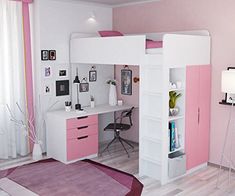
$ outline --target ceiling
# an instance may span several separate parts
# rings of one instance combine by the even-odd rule
[[[81,0],[85,2],[96,3],[105,4],[111,6],[117,6],[125,4],[131,4],[142,3],[154,1],[154,0]],[[156,1],[158,0],[155,0]]]

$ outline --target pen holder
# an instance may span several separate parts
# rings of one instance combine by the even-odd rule
[[[66,101],[65,104],[65,110],[66,112],[70,112],[71,110],[71,102],[70,101]]]

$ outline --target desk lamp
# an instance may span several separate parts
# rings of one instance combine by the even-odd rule
[[[229,167],[229,182],[230,184],[231,177],[231,173],[232,169],[235,169],[234,164],[232,158],[233,147],[234,145],[235,131],[233,130],[232,129],[231,136],[229,136],[232,114],[232,110],[234,105],[235,99],[234,94],[235,96],[235,71],[228,70],[226,71],[222,71],[221,86],[221,91],[225,93],[229,93],[227,95],[231,101],[232,102],[231,105],[230,111],[228,124],[227,125],[225,137],[223,145],[222,153],[221,154],[220,165],[217,178],[217,182],[216,187],[218,187],[220,174],[222,167],[223,162],[224,160],[228,163]],[[228,141],[228,138],[232,138],[229,145],[229,154],[228,158],[225,154],[225,151],[226,145]]]
[[[80,81],[78,75],[78,68],[76,68],[76,75],[74,80],[73,83],[77,85],[77,90],[76,88],[77,92],[77,103],[75,105],[75,110],[83,110],[81,108],[81,104],[79,102],[79,87]]]

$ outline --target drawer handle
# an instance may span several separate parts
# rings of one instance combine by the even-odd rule
[[[77,139],[79,140],[83,139],[88,138],[88,134],[87,136],[78,137]]]
[[[89,127],[87,126],[83,126],[81,127],[77,127],[78,130],[83,129],[85,129]]]
[[[89,117],[87,116],[83,116],[81,117],[77,117],[78,121],[80,119],[84,119]]]

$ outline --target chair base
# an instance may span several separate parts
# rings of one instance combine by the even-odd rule
[[[126,152],[128,156],[129,159],[130,156],[125,146],[124,147],[124,143],[125,143],[131,147],[133,150],[134,148],[135,147],[128,142],[128,141],[121,137],[119,132],[115,132],[115,136],[112,141],[108,143],[108,144],[101,153],[102,156],[102,153],[106,151],[109,147],[110,145],[116,141],[119,141],[123,147]]]

